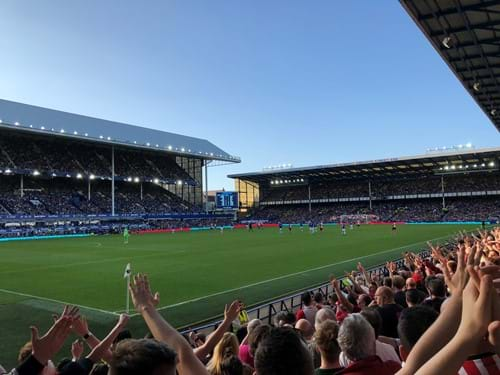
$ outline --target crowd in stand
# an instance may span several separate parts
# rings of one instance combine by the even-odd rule
[[[440,176],[424,176],[419,178],[408,179],[402,178],[387,180],[372,180],[370,184],[373,199],[383,199],[389,196],[424,194],[442,194],[441,180]],[[500,186],[500,173],[474,173],[472,174],[450,175],[444,177],[444,192],[451,193],[481,191],[497,191]],[[344,181],[319,182],[311,184],[311,199],[352,198],[369,197],[369,191],[368,180],[354,180]],[[269,189],[261,191],[262,197],[261,202],[300,200],[308,200],[308,185],[272,185]]]
[[[76,307],[66,307],[47,332],[41,335],[36,327],[31,327],[31,340],[21,348],[17,367],[10,374],[28,375],[37,374],[69,374],[154,375],[158,374],[203,375],[233,375],[254,374],[259,375],[384,374],[500,374],[500,290],[500,228],[471,235],[462,234],[454,241],[440,247],[430,244],[430,256],[426,257],[413,253],[405,253],[403,262],[387,262],[385,274],[369,273],[360,263],[357,270],[346,274],[347,283],[332,277],[330,281],[333,292],[325,301],[323,295],[304,292],[300,310],[278,312],[274,318],[274,325],[255,319],[249,321],[240,301],[235,301],[224,308],[224,318],[215,331],[207,335],[192,333],[182,336],[158,313],[159,294],[153,292],[146,275],[135,275],[129,288],[136,311],[144,320],[150,332],[146,338],[132,338],[132,333],[126,330],[128,316],[121,315],[106,337],[101,340],[94,336],[86,320]],[[71,332],[81,339],[72,344],[71,357],[53,363]]]
[[[0,176],[0,214],[13,215],[87,214],[102,214],[111,212],[111,185],[109,181],[95,180],[91,182],[91,193],[89,200],[87,182],[66,178],[38,179],[34,177],[24,179],[23,196],[21,196],[18,176]],[[115,186],[115,211],[120,214],[173,213],[200,212],[201,208],[188,203],[175,194],[153,183],[142,183],[143,194],[141,198],[139,183],[117,182]]]
[[[441,199],[403,200],[393,201],[373,202],[371,210],[367,202],[334,203],[324,204],[312,204],[310,213],[308,204],[296,205],[284,205],[262,206],[252,213],[251,219],[258,220],[265,220],[273,222],[296,223],[311,221],[318,222],[339,222],[344,215],[374,215],[378,221],[388,222],[395,221],[435,222],[444,221],[473,221],[496,220],[500,217],[500,201],[492,197],[487,198],[467,197],[446,199],[447,205],[443,208]]]
[[[111,176],[111,149],[90,144],[75,142],[64,141],[53,138],[34,138],[16,134],[0,137],[0,170],[10,169],[31,170],[36,170],[40,172],[61,173],[93,175],[107,177]],[[122,177],[135,176],[146,178],[153,178],[177,180],[191,180],[192,178],[186,171],[177,164],[175,159],[169,156],[152,152],[124,150],[117,148],[115,152],[115,174]]]

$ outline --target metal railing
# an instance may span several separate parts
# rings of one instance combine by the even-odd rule
[[[302,307],[301,295],[307,291],[315,293],[320,292],[325,299],[334,291],[329,282],[322,282],[324,283],[298,290],[286,296],[259,303],[257,306],[250,307],[246,310],[248,315],[249,320],[257,319],[272,325],[274,316],[281,311],[294,312],[297,308]],[[220,318],[207,323],[194,326],[189,328],[185,327],[180,329],[180,333],[201,332],[210,332],[216,329],[222,321]],[[370,277],[374,275],[383,276],[389,275],[385,263],[376,266],[370,267],[367,271]],[[404,263],[403,257],[392,260],[399,269]],[[430,256],[428,250],[423,250],[417,253],[424,257]],[[339,277],[338,280],[345,280],[347,277]]]

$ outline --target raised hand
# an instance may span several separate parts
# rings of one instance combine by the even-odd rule
[[[365,269],[363,265],[359,262],[358,261],[357,270],[358,268],[359,272],[364,273],[365,271]]]
[[[59,352],[70,332],[73,321],[78,318],[78,308],[72,308],[65,306],[62,316],[58,318],[44,336],[39,337],[39,333],[38,328],[34,326],[31,327],[32,354],[35,359],[42,364],[46,365],[49,359]]]
[[[224,320],[227,320],[231,322],[235,320],[238,316],[238,315],[242,308],[242,305],[240,301],[236,300],[235,299],[228,307],[227,303],[225,306],[224,315]]]
[[[455,272],[452,276],[447,266],[447,262],[446,257],[441,261],[445,282],[449,289],[452,295],[461,295],[469,279],[469,274],[466,268],[467,265],[465,261],[465,251],[462,247],[458,247],[457,252],[457,267]],[[474,256],[468,258],[473,260]]]
[[[133,281],[130,283],[129,288],[130,294],[131,292],[132,301],[137,311],[140,312],[144,309],[150,307],[155,308],[159,304],[160,298],[158,291],[153,295],[150,289],[149,281],[146,275],[138,274],[133,277]]]
[[[71,350],[72,357],[73,361],[75,361],[79,359],[83,353],[84,349],[84,347],[83,343],[79,340],[77,339],[72,343]]]
[[[81,316],[77,319],[73,320],[73,322],[71,328],[74,333],[82,337],[89,333],[88,323],[85,317]]]

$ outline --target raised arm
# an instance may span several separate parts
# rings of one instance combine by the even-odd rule
[[[86,358],[94,363],[99,361],[104,358],[109,351],[111,346],[118,335],[123,329],[127,325],[129,318],[127,314],[121,314],[117,323],[103,340],[96,346],[95,346],[91,352]]]
[[[225,305],[224,319],[218,327],[207,339],[204,344],[194,350],[194,352],[198,358],[198,359],[202,360],[206,358],[208,354],[212,351],[222,338],[225,332],[227,332],[232,323],[238,316],[240,310],[241,304],[238,300],[232,302],[230,306]]]
[[[131,294],[133,303],[136,309],[142,316],[151,332],[156,339],[165,343],[175,350],[179,357],[179,362],[177,368],[180,375],[203,375],[208,374],[206,369],[196,356],[187,341],[167,322],[163,318],[155,308],[159,302],[159,294],[157,293],[153,296],[151,292],[147,276],[139,274],[133,277],[133,281],[129,287]]]
[[[348,300],[341,291],[339,281],[335,278],[331,277],[331,284],[338,298],[340,303],[345,307],[347,311],[352,312],[354,309],[354,305],[349,302]]]

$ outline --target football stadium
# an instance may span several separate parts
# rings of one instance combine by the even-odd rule
[[[205,139],[0,99],[0,319],[3,340],[0,344],[0,373],[38,374],[156,374],[154,366],[165,366],[165,374],[184,374],[404,374],[423,373],[498,374],[500,370],[500,299],[495,289],[500,283],[500,147],[475,148],[471,143],[432,149],[418,155],[394,155],[390,158],[298,167],[289,164],[267,167],[261,171],[229,173],[234,191],[219,190],[209,201],[209,180],[215,167],[231,168],[245,160],[217,146],[218,138]],[[494,126],[500,131],[500,6],[497,1],[461,0],[400,0],[401,5]],[[39,335],[28,336],[30,326],[38,327]]]

